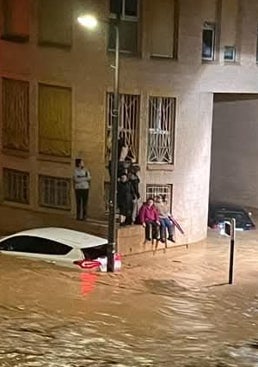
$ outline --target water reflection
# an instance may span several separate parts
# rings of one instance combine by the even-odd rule
[[[97,279],[97,275],[94,273],[88,272],[90,273],[81,273],[80,275],[81,291],[81,295],[84,296],[88,295],[91,292],[95,289]]]

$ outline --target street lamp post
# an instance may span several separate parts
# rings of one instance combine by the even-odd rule
[[[117,239],[116,218],[117,196],[117,184],[118,162],[118,141],[119,119],[119,73],[120,69],[119,64],[119,54],[120,48],[119,25],[117,21],[114,25],[115,29],[115,49],[114,82],[114,101],[112,115],[112,134],[111,157],[111,175],[110,179],[109,202],[109,209],[108,232],[108,239],[107,262],[107,270],[112,272],[114,269],[114,254],[117,248]]]
[[[118,145],[119,117],[119,87],[120,57],[119,59],[120,47],[119,20],[117,16],[115,23],[112,23],[115,29],[115,65],[113,66],[114,70],[114,100],[112,114],[112,134],[111,157],[111,175],[110,179],[109,200],[108,236],[107,257],[107,269],[110,273],[114,271],[114,255],[117,248],[117,236],[116,219],[117,197],[117,184],[118,162]],[[78,18],[79,23],[85,27],[93,29],[97,24],[97,19],[88,15],[86,15]]]

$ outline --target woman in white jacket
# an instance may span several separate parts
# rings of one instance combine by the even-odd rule
[[[85,220],[87,215],[88,193],[89,195],[89,186],[91,178],[90,172],[84,167],[84,163],[82,159],[78,158],[75,161],[74,182],[74,186],[76,198],[76,219],[79,220]]]

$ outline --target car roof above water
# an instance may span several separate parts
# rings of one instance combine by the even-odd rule
[[[212,202],[209,204],[209,208],[213,210],[228,210],[241,211],[245,211],[246,213],[246,209],[243,207],[239,205],[225,202]]]
[[[15,233],[15,234],[3,238],[2,237],[0,241],[3,241],[4,239],[21,236],[33,236],[43,238],[61,243],[78,249],[95,247],[102,245],[107,244],[107,240],[104,238],[77,231],[64,228],[56,227],[45,227],[43,228],[39,228],[31,229]]]

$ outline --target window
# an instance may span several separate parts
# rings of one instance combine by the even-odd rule
[[[215,25],[213,24],[205,23],[204,26],[202,34],[202,59],[205,60],[211,61],[214,60],[215,40]]]
[[[56,156],[67,157],[71,157],[71,121],[72,117],[71,104],[71,89],[57,86],[53,86],[41,84],[39,86],[39,153]]]
[[[39,237],[29,236],[15,236],[4,241],[0,243],[0,249],[4,251],[12,251],[25,253],[29,253],[51,255],[67,255],[71,250],[73,248],[64,244],[47,239]]]
[[[27,204],[29,204],[29,183],[30,179],[29,177],[29,173],[21,171],[4,168],[3,171],[4,194],[4,200],[9,201]]]
[[[149,128],[148,139],[148,163],[163,163],[172,164],[174,159],[174,133],[175,111],[175,98],[165,97],[149,97],[149,119],[148,124]]]
[[[172,207],[172,185],[155,185],[147,184],[146,187],[146,200],[150,197],[154,198],[155,196],[160,195],[165,198],[166,201],[170,207],[170,211]]]
[[[70,179],[65,178],[61,178],[41,175],[39,178],[39,205],[43,207],[48,207],[66,210],[70,210],[70,198],[71,184]]]
[[[119,102],[119,114],[120,130],[123,135],[125,142],[128,147],[128,152],[127,157],[135,163],[138,159],[138,150],[139,128],[140,106],[140,96],[138,95],[121,94]],[[107,133],[107,150],[106,154],[109,161],[110,158],[111,150],[111,132],[113,115],[112,113],[114,106],[114,93],[107,93]]]
[[[232,46],[225,46],[224,49],[224,61],[235,62],[236,60],[236,48]]]
[[[69,0],[39,0],[39,43],[45,45],[60,47],[71,47],[72,43],[73,6],[73,1]]]
[[[6,40],[17,42],[24,42],[28,41],[29,37],[29,20],[30,0],[3,0],[3,15],[4,19],[3,24],[3,31],[2,38]]]
[[[3,78],[2,91],[3,120],[3,147],[5,148],[24,151],[29,151],[29,83],[22,81]]]
[[[115,49],[115,29],[112,23],[112,18],[114,23],[117,16],[120,18],[119,24],[120,38],[120,51],[133,54],[137,53],[138,25],[138,0],[110,0],[110,16],[111,22],[109,30],[109,43],[108,47],[111,51]]]

